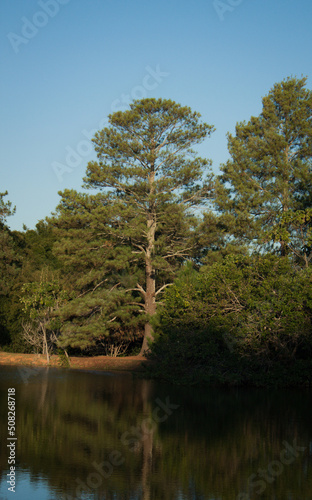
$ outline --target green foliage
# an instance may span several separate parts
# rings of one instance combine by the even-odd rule
[[[70,363],[68,357],[63,349],[59,348],[58,347],[57,352],[58,356],[62,367],[65,368],[70,368]]]
[[[66,294],[62,289],[58,279],[53,276],[49,276],[49,272],[47,269],[42,271],[41,277],[39,282],[25,283],[22,287],[22,294],[21,301],[24,305],[24,312],[29,313],[30,319],[37,319],[48,314],[49,316],[51,312],[59,307],[60,302],[65,300]]]
[[[89,195],[67,190],[61,193],[62,199],[55,216],[51,221],[55,228],[58,241],[55,246],[55,254],[63,263],[64,276],[69,280],[72,292],[72,299],[60,312],[62,324],[60,341],[65,345],[84,349],[96,345],[97,340],[121,330],[140,330],[145,324],[145,347],[148,336],[152,337],[149,320],[155,314],[157,297],[166,286],[171,283],[183,261],[193,253],[192,234],[199,220],[193,215],[194,207],[207,204],[208,196],[211,190],[210,162],[197,156],[191,147],[203,141],[213,131],[213,127],[201,122],[199,114],[170,100],[142,99],[131,104],[128,111],[114,113],[109,116],[109,126],[96,134],[93,140],[98,160],[88,164],[85,180],[85,187],[100,190],[97,194]]]
[[[23,311],[28,316],[30,321],[25,325],[23,325],[24,331],[24,336],[29,343],[37,347],[42,345],[42,351],[48,353],[48,342],[47,333],[50,333],[50,342],[52,345],[57,343],[57,331],[59,324],[54,315],[62,303],[66,302],[68,295],[66,290],[64,290],[57,275],[46,268],[41,271],[39,280],[30,283],[26,283],[22,285],[20,301],[23,305]]]
[[[61,263],[57,261],[55,256],[52,251],[53,246],[55,242],[55,237],[52,226],[45,221],[41,220],[36,224],[36,228],[32,230],[26,228],[24,232],[15,232],[16,242],[23,251],[24,256],[23,269],[23,281],[30,281],[30,277],[32,277],[35,271],[39,271],[47,265],[50,269],[57,269],[61,267]]]
[[[311,225],[312,215],[312,208],[307,208],[303,210],[288,210],[281,215],[279,223],[272,227],[271,238],[275,241],[283,241],[292,254],[293,254],[294,260],[298,265],[308,267],[312,257],[312,229]]]
[[[31,353],[33,348],[24,340],[21,334],[22,328],[22,322],[25,321],[25,317],[22,311],[22,305],[19,301],[19,299],[15,297],[15,288],[13,291],[6,296],[0,299],[0,326],[1,324],[0,342],[1,350],[17,353]]]
[[[293,382],[297,368],[300,366],[298,378],[302,381],[311,380],[312,373],[305,379],[304,374],[312,352],[312,277],[310,269],[298,271],[294,269],[288,259],[271,255],[250,257],[244,256],[229,256],[209,267],[203,267],[199,273],[189,271],[178,279],[170,289],[166,290],[164,304],[158,315],[155,326],[159,337],[151,349],[159,364],[155,371],[156,375],[186,382],[198,381],[265,384],[274,379],[272,374],[275,373],[275,382],[283,380],[289,364],[295,367],[290,378]]]
[[[7,217],[13,215],[15,212],[15,206],[12,210],[10,201],[5,202],[4,198],[9,193],[6,191],[0,194],[0,294],[5,296],[9,293],[11,281],[15,279],[19,267],[20,259],[15,247],[13,235],[6,224],[7,222]]]
[[[294,225],[295,218],[288,222],[285,214],[290,210],[294,214],[311,206],[312,175],[311,171],[312,151],[312,92],[305,88],[306,79],[289,78],[274,86],[267,96],[263,98],[263,109],[259,117],[252,117],[248,123],[237,123],[235,136],[228,134],[228,145],[231,158],[222,168],[222,173],[216,185],[216,204],[219,211],[226,216],[224,220],[230,234],[234,235],[237,241],[251,243],[262,249],[276,249],[282,256],[295,251],[297,258],[301,255],[301,264],[304,264],[310,253],[303,232],[298,240],[298,222]]]
[[[25,227],[23,232],[17,231],[10,232],[12,247],[15,257],[15,262],[10,265],[9,274],[10,277],[6,279],[7,290],[2,302],[4,304],[1,323],[6,332],[5,338],[3,337],[0,343],[3,349],[15,352],[30,352],[30,346],[25,341],[22,334],[23,332],[22,324],[29,319],[23,310],[23,306],[20,300],[22,293],[21,289],[24,283],[28,283],[40,279],[41,269],[47,266],[52,269],[57,269],[60,265],[52,254],[52,247],[55,238],[52,233],[52,228],[41,220],[36,226],[36,230],[30,230]]]
[[[54,252],[62,262],[61,276],[69,292],[69,301],[59,309],[58,316],[61,323],[59,341],[61,346],[85,349],[95,348],[97,344],[109,335],[113,336],[122,329],[128,338],[127,330],[137,330],[142,320],[138,318],[138,311],[142,308],[138,295],[133,294],[132,289],[136,286],[136,279],[142,279],[143,270],[138,264],[137,256],[132,254],[130,248],[110,236],[110,231],[114,231],[114,224],[110,225],[107,212],[110,212],[109,201],[101,194],[90,196],[67,190],[63,194],[62,200],[59,206],[59,217],[55,217],[52,222],[55,228],[55,234],[57,241],[54,247]],[[133,275],[129,274],[131,268]]]
[[[26,348],[25,343],[18,338],[18,332],[20,325],[18,322],[18,315],[15,308],[16,303],[13,298],[19,276],[21,270],[23,257],[19,247],[15,232],[12,232],[7,225],[7,218],[15,213],[15,209],[9,201],[5,202],[4,197],[8,195],[7,191],[0,194],[0,346],[7,348],[11,343],[15,350],[23,350]]]
[[[11,208],[13,204],[9,201],[5,202],[4,197],[8,195],[7,191],[4,192],[0,193],[0,220],[1,224],[6,224],[6,220],[8,216],[14,215],[15,211],[16,211],[16,207]]]
[[[222,261],[226,255],[248,255],[248,247],[239,244],[233,241],[233,239],[228,233],[228,228],[231,223],[231,217],[224,215],[220,216],[211,211],[203,212],[203,216],[201,221],[193,235],[194,244],[194,249],[193,260],[199,265],[203,264],[208,265]]]
[[[129,345],[129,351],[135,352],[144,335],[141,353],[157,337],[151,351],[157,363],[152,370],[154,376],[179,382],[238,383],[311,383],[311,327],[312,296],[311,287],[312,238],[311,234],[312,200],[312,92],[306,88],[306,78],[288,78],[274,86],[262,101],[263,105],[261,114],[237,125],[235,135],[227,135],[231,159],[222,168],[222,173],[215,182],[210,169],[210,161],[200,157],[191,149],[213,133],[213,127],[201,121],[199,114],[170,100],[160,99],[143,99],[132,103],[129,110],[109,115],[109,126],[97,132],[93,140],[98,159],[88,164],[84,184],[93,194],[64,189],[55,214],[47,221],[40,221],[34,230],[10,231],[6,224],[7,217],[14,213],[11,203],[3,201],[8,192],[0,193],[0,343],[2,348],[23,351],[29,350],[22,327],[26,325],[28,338],[36,337],[43,348],[48,341],[62,349],[74,349],[76,353],[102,354],[118,344]],[[212,192],[217,212],[211,208]]]

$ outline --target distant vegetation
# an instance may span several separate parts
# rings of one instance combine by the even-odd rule
[[[17,352],[41,352],[46,354],[64,351],[69,354],[95,355],[122,352],[126,355],[148,352],[157,362],[149,372],[149,376],[180,383],[239,384],[312,384],[312,279],[311,270],[312,248],[312,92],[306,88],[306,79],[288,78],[274,86],[264,98],[261,115],[236,125],[235,135],[228,134],[229,161],[220,166],[220,175],[213,175],[210,160],[199,157],[193,148],[212,134],[215,128],[201,121],[200,114],[167,99],[143,99],[132,103],[129,110],[110,114],[108,127],[98,132],[93,139],[98,161],[88,163],[83,185],[94,193],[65,190],[54,214],[38,224],[34,230],[10,231],[7,220],[14,212],[6,192],[0,193],[1,256],[0,305],[0,343],[2,350]]]

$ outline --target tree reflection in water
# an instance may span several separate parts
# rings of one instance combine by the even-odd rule
[[[1,416],[2,436],[6,436],[6,396],[9,379],[15,383],[17,400],[18,467],[29,472],[34,482],[41,478],[49,482],[50,498],[83,498],[79,491],[87,494],[83,499],[128,500],[204,500],[209,499],[236,500],[247,491],[249,477],[268,467],[273,460],[278,460],[284,447],[283,441],[307,447],[273,482],[267,484],[264,492],[258,495],[256,487],[249,492],[250,498],[312,500],[312,424],[312,392],[308,390],[277,390],[197,388],[186,389],[134,378],[130,375],[115,375],[51,369],[43,369],[25,385],[17,375],[17,369],[1,367]],[[155,419],[158,400],[180,406],[169,413],[165,419]],[[103,477],[93,466],[109,460],[112,466]],[[6,481],[7,463],[6,450],[1,447],[2,481]]]

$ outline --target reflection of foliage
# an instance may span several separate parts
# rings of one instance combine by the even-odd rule
[[[85,481],[89,473],[93,471],[92,462],[104,462],[113,450],[119,450],[125,459],[125,465],[121,465],[108,480],[108,488],[112,490],[120,489],[126,491],[129,485],[125,468],[129,469],[134,489],[139,489],[140,470],[144,443],[139,441],[137,449],[133,452],[121,442],[120,438],[123,432],[139,425],[143,418],[143,413],[150,414],[150,404],[141,400],[145,382],[137,381],[138,391],[132,392],[133,382],[128,377],[110,381],[109,377],[88,377],[79,373],[69,373],[65,376],[59,377],[55,371],[55,377],[51,384],[44,376],[41,384],[29,384],[21,398],[20,409],[26,417],[21,418],[19,425],[19,433],[25,435],[25,440],[20,448],[19,455],[23,466],[27,468],[28,456],[34,456],[31,468],[34,474],[42,473],[50,477],[50,471],[55,471],[55,464],[59,464],[56,475],[51,479],[53,484],[66,490],[77,486],[74,479],[78,477]],[[79,395],[76,391],[77,383],[79,387]]]
[[[248,477],[259,469],[267,469],[268,464],[279,457],[285,440],[292,444],[296,437],[298,444],[306,446],[311,438],[310,420],[312,401],[309,391],[282,391],[207,389],[181,389],[126,377],[55,371],[51,369],[29,380],[29,385],[17,388],[19,395],[19,408],[17,424],[18,435],[23,436],[19,443],[19,466],[29,470],[34,477],[46,477],[54,491],[62,490],[75,497],[76,477],[85,483],[89,474],[95,470],[91,464],[105,461],[113,450],[118,450],[125,460],[103,483],[90,499],[125,499],[143,498],[141,490],[146,441],[139,440],[134,452],[120,440],[123,433],[140,427],[143,420],[152,416],[157,398],[181,405],[164,422],[157,425],[154,432],[147,481],[151,499],[177,500],[178,496],[191,500],[202,498],[219,498],[231,500],[247,487]],[[312,487],[312,457],[306,452],[301,454],[265,492],[264,499],[279,498],[308,498]],[[6,425],[3,417],[1,425]],[[7,458],[1,455],[4,463]]]
[[[182,485],[182,490],[186,498],[222,498],[222,500],[232,500],[237,498],[238,493],[246,489],[249,476],[261,469],[265,469],[272,460],[278,458],[283,447],[283,439],[291,443],[296,435],[298,442],[307,444],[310,433],[307,415],[303,417],[306,430],[296,424],[299,413],[304,416],[305,412],[304,408],[305,402],[310,405],[311,399],[305,400],[305,396],[290,391],[285,399],[285,394],[277,391],[244,390],[194,389],[187,390],[182,388],[179,395],[184,399],[183,412],[179,412],[165,424],[162,436],[162,456],[160,477],[166,476],[169,483]],[[263,498],[286,498],[286,492],[292,492],[294,498],[305,498],[311,484],[303,480],[305,466],[311,470],[312,462],[308,454],[301,454],[274,485],[269,485]],[[269,495],[276,487],[277,492],[275,497]],[[302,477],[301,487],[296,481]]]

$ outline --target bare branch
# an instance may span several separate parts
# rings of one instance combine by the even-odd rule
[[[141,293],[144,298],[146,297],[146,292],[140,284],[137,284],[137,286],[136,290],[137,290]]]
[[[108,321],[106,322],[109,323],[110,323],[117,319],[117,316],[114,317]]]
[[[146,251],[143,246],[138,244],[132,243],[134,247],[138,248],[141,251],[139,252],[131,252],[134,253],[139,253],[143,252],[145,255]]]
[[[103,280],[92,289],[90,289],[84,292],[77,297],[78,298],[79,298],[90,292],[93,292],[94,291],[105,282],[109,280],[106,279],[104,280]]]
[[[155,297],[160,293],[166,288],[169,286],[172,286],[173,284],[174,283],[169,283],[164,285],[155,293]]]
[[[188,252],[192,250],[194,247],[193,245],[192,247],[184,248],[183,250],[179,250],[173,253],[169,254],[168,254],[165,256],[163,256],[164,259],[168,259],[170,258],[179,256],[180,257],[186,257],[188,256]]]

